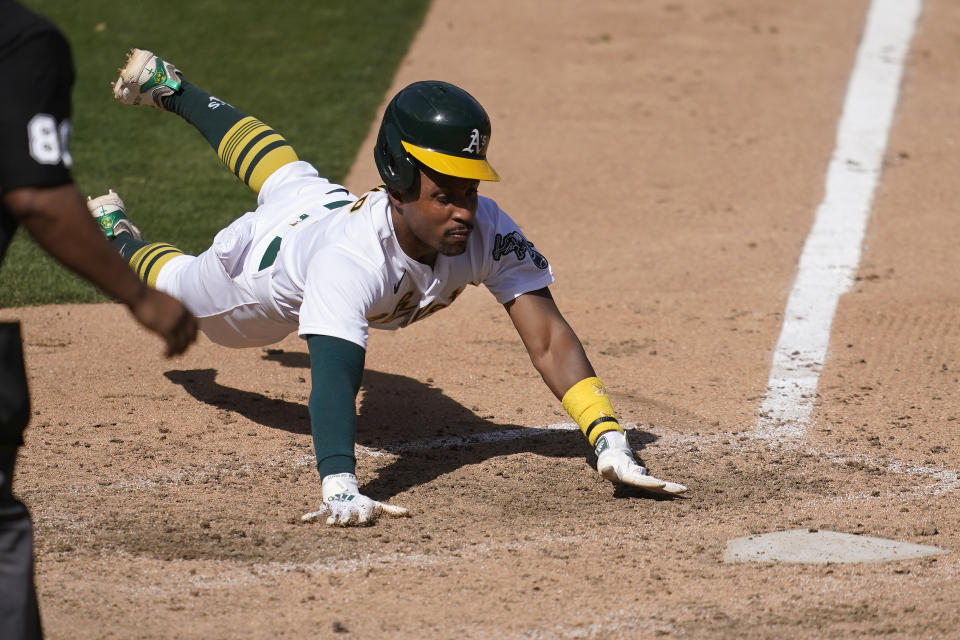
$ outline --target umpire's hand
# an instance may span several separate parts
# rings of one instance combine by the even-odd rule
[[[170,357],[184,352],[189,345],[197,338],[197,321],[181,302],[166,294],[144,285],[137,298],[129,307],[136,320],[143,326],[161,337],[166,343],[166,356]]]

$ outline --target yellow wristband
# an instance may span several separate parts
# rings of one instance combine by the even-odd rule
[[[595,446],[596,440],[604,433],[611,431],[624,432],[618,422],[603,383],[597,377],[590,377],[582,380],[570,388],[564,395],[562,399],[562,406],[578,425],[588,440],[591,446]]]

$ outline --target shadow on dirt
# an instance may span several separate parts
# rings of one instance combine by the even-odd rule
[[[225,411],[237,413],[257,424],[294,433],[305,434],[311,433],[307,406],[303,404],[269,397],[255,392],[243,391],[222,385],[216,382],[217,369],[203,369],[166,371],[163,375],[174,383],[181,386],[192,396],[199,401]]]
[[[464,466],[480,463],[488,459],[520,453],[529,453],[558,458],[582,458],[592,468],[596,458],[578,431],[528,428],[532,434],[513,434],[497,440],[496,433],[526,429],[523,425],[495,423],[483,418],[447,396],[437,388],[413,378],[366,369],[363,376],[361,401],[358,412],[356,440],[360,445],[399,453],[397,458],[378,470],[377,476],[363,486],[364,492],[383,501],[410,488],[424,484]],[[231,388],[217,383],[215,369],[168,371],[164,375],[199,401],[238,414],[262,426],[302,434],[310,434],[309,414],[306,404],[268,397],[258,393]],[[309,370],[309,354],[269,349],[262,359],[288,367]],[[633,429],[628,437],[637,451],[658,439],[656,435]],[[625,498],[660,498],[640,491],[618,491],[614,496]],[[443,441],[431,447],[428,442]]]

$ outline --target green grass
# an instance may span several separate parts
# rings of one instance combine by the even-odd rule
[[[272,3],[212,0],[173,0],[148,4],[116,0],[24,0],[26,4],[57,23],[71,42],[77,75],[73,98],[73,177],[83,194],[99,195],[111,187],[122,195],[133,219],[148,239],[170,242],[191,254],[204,250],[218,230],[256,205],[253,193],[224,168],[201,135],[176,116],[145,107],[130,107],[113,102],[109,85],[130,46],[152,49],[176,64],[193,83],[274,127],[290,141],[302,159],[312,162],[325,177],[341,182],[352,162],[399,63],[422,20],[430,0],[286,0]],[[0,307],[69,302],[96,302],[106,298],[53,261],[22,231],[18,233],[0,270]]]

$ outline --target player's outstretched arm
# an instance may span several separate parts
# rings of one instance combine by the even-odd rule
[[[548,289],[544,288],[520,296],[504,305],[528,352],[532,362],[550,389],[579,426],[598,456],[597,471],[606,479],[661,493],[678,494],[688,490],[685,486],[655,478],[636,462],[602,382],[597,377],[576,334],[562,316]]]
[[[268,177],[279,168],[299,159],[292,146],[278,133],[257,119],[247,115],[185,80],[182,73],[173,64],[146,50],[132,49],[118,79],[113,85],[115,99],[126,104],[145,104],[180,115],[200,132],[217,152],[223,164],[257,194]]]
[[[305,514],[302,519],[308,522],[325,515],[327,524],[340,526],[372,524],[382,512],[394,516],[408,516],[407,509],[379,502],[360,493],[355,472],[354,444],[356,415],[355,399],[360,387],[366,352],[362,347],[349,341],[330,336],[312,335],[307,338],[311,364],[312,389],[309,402],[310,418],[318,471],[322,479],[323,504],[319,510]]]

